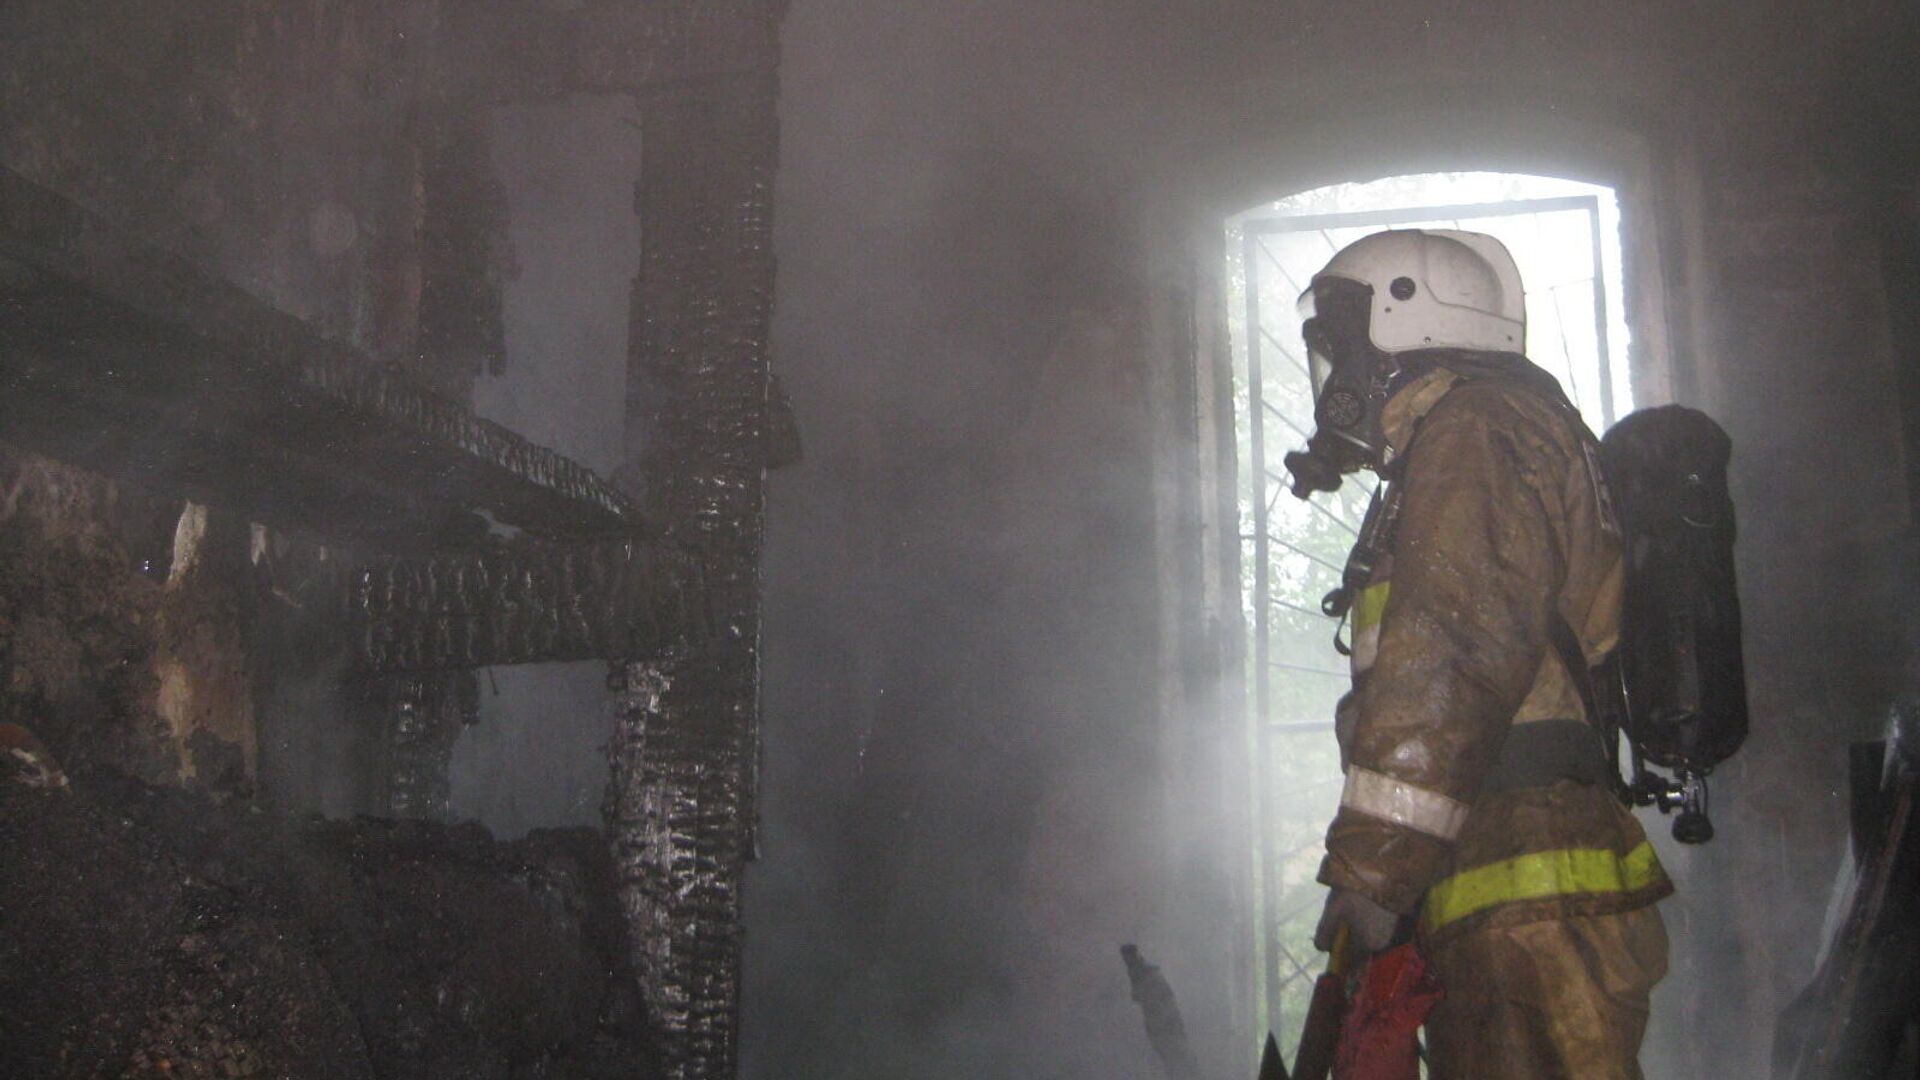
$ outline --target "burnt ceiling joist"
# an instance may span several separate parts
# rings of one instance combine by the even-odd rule
[[[98,216],[10,171],[0,168],[0,439],[113,475],[237,510],[263,523],[404,552],[434,546],[453,528],[496,521],[554,539],[631,536],[639,529],[637,510],[618,490],[587,468],[429,392],[396,367],[378,364],[182,258],[131,237]]]

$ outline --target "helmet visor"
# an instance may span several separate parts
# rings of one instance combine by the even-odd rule
[[[1317,318],[1310,317],[1303,323],[1302,333],[1307,352],[1309,374],[1314,398],[1319,398],[1333,372],[1335,361],[1334,343],[1323,321]]]
[[[1367,333],[1371,310],[1372,289],[1364,284],[1337,277],[1320,277],[1301,295],[1296,306],[1302,320],[1302,334],[1308,357],[1308,371],[1315,399],[1319,398],[1337,367],[1361,359],[1367,351]]]

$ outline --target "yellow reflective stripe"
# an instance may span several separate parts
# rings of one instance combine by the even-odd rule
[[[1428,932],[1496,905],[1559,896],[1634,892],[1654,885],[1665,875],[1649,842],[1643,842],[1624,856],[1607,849],[1560,849],[1529,854],[1464,871],[1447,878],[1429,890],[1422,909],[1422,922]]]
[[[1391,584],[1390,580],[1369,585],[1360,592],[1352,611],[1352,619],[1356,631],[1377,625],[1381,622],[1387,602]]]

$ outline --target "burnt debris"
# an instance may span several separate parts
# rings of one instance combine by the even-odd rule
[[[9,856],[0,891],[8,931],[0,936],[0,999],[7,1003],[0,1072],[10,1076],[112,1076],[351,1078],[405,1076],[626,1078],[653,1075],[654,1050],[633,978],[605,845],[592,830],[546,831],[512,843],[497,843],[481,828],[420,822],[295,820],[115,776],[97,776],[62,789],[25,785],[9,771],[0,777],[0,838]]]

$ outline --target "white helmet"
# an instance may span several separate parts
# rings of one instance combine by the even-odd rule
[[[1523,354],[1525,350],[1525,312],[1523,287],[1517,266],[1504,244],[1491,236],[1468,231],[1407,229],[1382,231],[1357,240],[1339,251],[1314,278],[1302,300],[1303,309],[1311,302],[1313,285],[1330,278],[1349,280],[1372,289],[1369,335],[1374,346],[1385,354],[1440,348]]]

